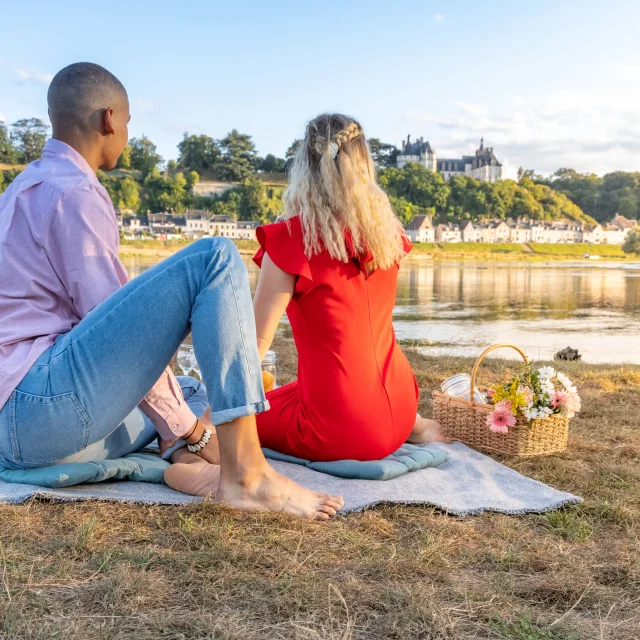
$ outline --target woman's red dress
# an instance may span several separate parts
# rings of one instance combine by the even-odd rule
[[[282,271],[297,276],[294,294],[287,311],[298,352],[298,381],[268,392],[270,410],[256,416],[261,445],[277,451],[313,461],[330,461],[342,459],[373,460],[386,456],[399,448],[407,438],[415,422],[419,392],[410,364],[396,342],[392,321],[392,313],[396,298],[398,267],[374,270],[368,277],[363,261],[354,256],[347,264],[332,258],[326,250],[307,259],[304,252],[302,227],[298,217],[258,228],[257,235],[261,248],[253,259],[260,267],[265,252]],[[412,245],[406,240],[407,253]]]

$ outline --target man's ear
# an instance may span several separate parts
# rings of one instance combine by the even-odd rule
[[[105,135],[111,135],[115,134],[114,112],[112,108],[105,108],[103,115],[103,124]]]

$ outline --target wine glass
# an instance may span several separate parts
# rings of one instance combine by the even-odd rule
[[[193,346],[189,344],[181,344],[175,357],[176,364],[180,370],[181,375],[191,376],[201,380],[201,371],[195,355]]]

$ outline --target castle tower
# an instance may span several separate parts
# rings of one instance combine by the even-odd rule
[[[432,148],[429,142],[427,141],[424,147],[424,160],[426,168],[430,171],[435,172],[437,171],[437,166],[436,153]]]

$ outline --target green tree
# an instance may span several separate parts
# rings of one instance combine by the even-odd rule
[[[27,163],[33,161],[39,158],[47,138],[49,127],[39,119],[34,118],[22,119],[12,124],[11,133],[11,141],[18,152],[20,162]]]
[[[368,141],[370,151],[375,164],[378,170],[385,168],[396,166],[396,159],[399,154],[399,152],[395,145],[381,142],[378,138],[370,138]]]
[[[131,154],[132,150],[130,145],[127,144],[118,159],[116,167],[119,169],[127,170],[131,170]]]
[[[119,188],[118,198],[117,202],[120,209],[135,210],[139,204],[139,196],[140,188],[138,183],[130,177],[127,177],[120,181]]]
[[[183,140],[178,144],[179,153],[178,164],[185,169],[197,171],[201,173],[209,170],[218,169],[222,159],[222,153],[219,142],[210,137],[205,135],[190,135],[185,132],[183,136]]]
[[[260,169],[265,172],[271,173],[278,172],[282,172],[285,170],[286,162],[283,158],[278,158],[272,154],[267,154],[260,164]]]
[[[389,194],[397,198],[403,198],[409,202],[424,208],[432,207],[439,211],[445,211],[449,204],[450,188],[440,173],[429,171],[425,166],[415,163],[407,163],[403,169],[393,168],[383,169],[379,175],[379,183]]]
[[[622,247],[623,251],[631,254],[640,255],[640,230],[635,229],[628,235]]]
[[[185,176],[186,182],[186,189],[191,190],[196,183],[199,182],[199,174],[195,171],[191,171]]]
[[[242,201],[240,213],[242,219],[266,221],[268,212],[266,188],[263,182],[255,176],[251,176],[245,179],[241,192],[242,196]]]
[[[220,147],[222,151],[221,176],[224,180],[233,181],[242,181],[252,174],[254,169],[255,163],[256,152],[254,143],[249,135],[239,133],[235,128],[227,136],[220,141]]]
[[[172,210],[178,213],[184,212],[191,202],[191,194],[187,188],[187,181],[184,175],[180,172],[176,173],[175,176],[163,176],[156,166],[147,175],[144,181],[146,195],[139,208],[140,212],[148,210],[155,212],[166,210]]]
[[[20,172],[21,171],[17,169],[12,170],[0,171],[0,194],[7,189],[11,183]]]
[[[522,167],[518,167],[517,174],[518,182],[520,182],[524,179],[528,179],[534,181],[539,180],[540,176],[537,175],[533,169],[528,169],[526,170]]]
[[[293,162],[295,155],[300,147],[302,146],[303,140],[299,139],[295,139],[292,143],[287,150],[285,154],[285,170],[289,171]]]
[[[0,162],[7,164],[16,164],[19,158],[19,154],[12,142],[7,128],[4,122],[0,121]]]
[[[141,138],[133,138],[129,143],[131,149],[130,160],[131,168],[142,172],[145,176],[155,168],[162,162],[162,158],[157,152],[156,145],[151,142],[144,134]]]

